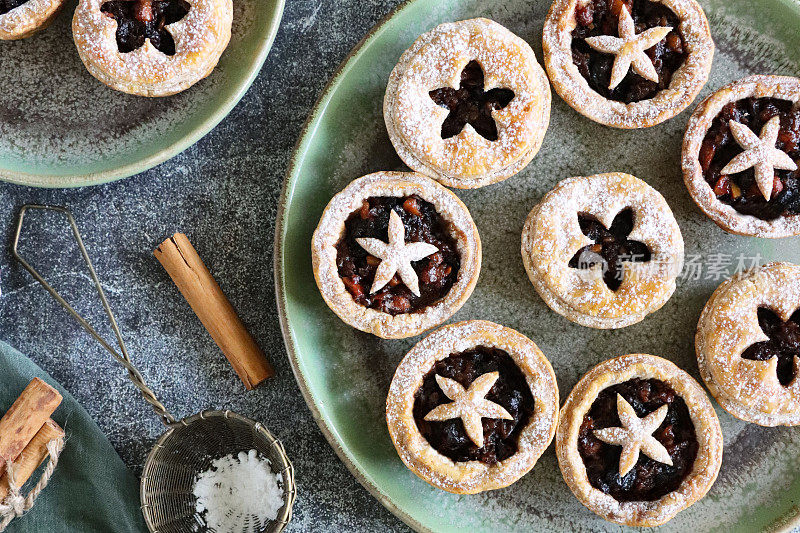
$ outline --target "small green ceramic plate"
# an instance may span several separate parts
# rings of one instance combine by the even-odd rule
[[[533,339],[553,363],[563,399],[586,370],[607,358],[633,352],[653,353],[670,359],[699,379],[692,340],[699,313],[715,287],[742,264],[778,259],[800,263],[800,239],[762,240],[724,234],[694,206],[683,184],[680,168],[681,139],[690,110],[657,127],[632,132],[606,128],[585,119],[554,95],[550,126],[539,154],[524,171],[503,183],[472,191],[456,191],[473,215],[483,241],[483,269],[475,293],[452,320],[487,319],[512,327]],[[351,180],[372,171],[404,168],[389,143],[382,117],[382,99],[389,73],[403,50],[420,34],[443,21],[482,16],[493,18],[530,42],[541,59],[541,31],[549,0],[412,0],[373,30],[341,67],[317,105],[300,140],[286,180],[276,235],[276,286],[284,336],[296,376],[307,401],[329,442],[360,482],[386,506],[415,529],[441,531],[618,531],[622,528],[606,522],[581,506],[563,483],[552,446],[529,474],[507,489],[471,496],[452,495],[432,488],[405,468],[392,446],[384,419],[385,397],[397,363],[418,338],[388,342],[356,331],[342,323],[325,305],[315,285],[310,258],[310,237],[328,200]],[[617,170],[632,173],[649,182],[665,196],[677,218],[686,241],[687,273],[668,305],[639,324],[617,331],[597,331],[572,324],[549,310],[530,286],[520,258],[520,235],[527,213],[556,183],[565,177]],[[726,441],[723,468],[709,495],[661,528],[666,531],[725,532],[789,529],[800,513],[800,428],[763,428],[743,423],[718,409]],[[755,72],[800,75],[800,5],[786,0],[705,0],[706,8],[717,47],[712,76],[701,97],[727,82]]]
[[[44,187],[72,187],[104,183],[142,172],[180,153],[210,131],[227,115],[248,89],[263,65],[278,30],[285,0],[235,0],[231,42],[211,76],[182,93],[170,97],[153,99],[127,95],[108,88],[93,78],[84,67],[75,49],[71,32],[72,2],[58,17],[51,27],[30,39],[1,43],[0,96],[0,179],[21,184]]]

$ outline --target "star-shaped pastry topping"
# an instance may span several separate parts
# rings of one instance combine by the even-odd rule
[[[673,27],[653,27],[637,35],[635,31],[634,22],[627,8],[623,6],[620,10],[618,24],[619,38],[607,35],[585,38],[586,43],[597,51],[615,55],[609,89],[614,89],[624,78],[631,67],[638,74],[649,81],[658,82],[658,75],[652,62],[644,51],[654,46],[665,37],[671,31]]]
[[[600,440],[609,444],[622,446],[619,469],[621,478],[625,476],[637,463],[640,451],[652,459],[659,462],[672,466],[672,460],[666,448],[651,435],[662,424],[667,414],[668,404],[662,405],[659,409],[640,419],[632,407],[619,393],[617,399],[618,415],[623,427],[599,429],[594,432],[595,436]]]
[[[731,120],[729,123],[730,129],[736,141],[745,151],[735,156],[720,172],[724,174],[732,174],[741,172],[752,167],[754,171],[757,184],[762,194],[766,200],[770,200],[772,194],[775,176],[775,169],[796,170],[797,165],[788,154],[776,148],[776,143],[780,127],[779,117],[775,116],[763,126],[759,137],[744,124]]]
[[[423,242],[405,243],[405,229],[399,215],[393,209],[390,214],[388,229],[388,244],[373,238],[360,238],[356,239],[359,245],[372,255],[381,260],[377,270],[370,294],[377,292],[389,283],[397,272],[403,282],[414,295],[420,296],[418,277],[411,264],[414,261],[418,261],[437,252],[438,248],[431,244]]]
[[[513,416],[508,413],[503,407],[484,398],[500,376],[498,371],[484,374],[475,379],[467,390],[455,380],[436,375],[436,380],[439,386],[452,403],[439,405],[428,413],[423,419],[427,421],[444,421],[457,418],[461,418],[468,437],[480,448],[484,446],[484,437],[482,423],[482,418],[491,418],[513,420]]]

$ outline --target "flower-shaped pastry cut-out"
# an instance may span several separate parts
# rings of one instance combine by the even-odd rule
[[[484,446],[484,436],[482,418],[490,418],[512,420],[513,416],[503,407],[485,398],[499,377],[499,373],[495,371],[481,375],[472,382],[467,390],[457,381],[437,375],[435,377],[437,383],[447,397],[454,401],[451,403],[439,405],[428,413],[423,419],[427,421],[444,421],[457,418],[461,419],[468,437],[480,448]]]
[[[430,96],[436,104],[451,111],[442,126],[442,138],[446,139],[458,135],[468,123],[483,137],[490,141],[496,141],[498,137],[497,125],[492,115],[493,111],[505,108],[513,99],[515,95],[511,89],[495,88],[484,92],[484,72],[480,64],[473,60],[465,66],[461,74],[460,88],[444,87],[429,92]]]
[[[619,393],[617,399],[617,406],[618,414],[622,427],[600,429],[595,431],[595,436],[600,440],[608,444],[622,446],[619,467],[620,476],[624,477],[636,464],[641,452],[656,461],[672,466],[673,462],[667,450],[653,435],[667,416],[668,405],[664,404],[655,411],[647,415],[643,418],[639,418],[633,408]]]
[[[641,242],[627,239],[634,227],[634,211],[630,208],[626,208],[616,215],[610,228],[606,228],[597,218],[584,214],[578,214],[579,224],[582,232],[595,242],[580,249],[568,263],[569,267],[584,270],[589,269],[598,264],[602,266],[604,282],[610,290],[615,291],[620,287],[623,280],[623,262],[627,261],[636,263],[651,261],[651,252],[647,245]]]
[[[388,228],[388,244],[374,238],[356,238],[357,243],[370,254],[382,261],[376,272],[370,293],[375,293],[389,283],[397,273],[402,281],[414,295],[420,296],[419,279],[411,263],[422,259],[438,252],[438,248],[431,244],[423,242],[405,243],[405,228],[399,215],[393,209],[390,214]]]
[[[789,155],[776,147],[780,126],[780,118],[776,116],[769,120],[762,128],[759,137],[743,123],[732,120],[728,121],[733,138],[745,150],[736,156],[721,170],[721,174],[735,174],[753,167],[758,188],[766,200],[770,200],[776,178],[774,169],[790,170],[795,171],[798,167]]]
[[[771,371],[775,372],[780,383],[785,387],[790,386],[800,373],[800,310],[796,311],[786,322],[773,310],[765,307],[759,307],[757,311],[759,325],[769,340],[758,342],[748,347],[742,354],[742,358],[751,360],[764,361],[770,361]]]
[[[176,53],[176,45],[173,37],[166,27],[183,19],[191,8],[190,4],[184,0],[111,0],[101,5],[101,12],[117,21],[116,37],[118,48],[121,53],[127,53],[132,52],[143,46],[148,38],[154,47],[166,55],[171,56]]]
[[[659,80],[658,74],[651,60],[645,52],[666,37],[672,29],[671,27],[659,26],[648,29],[636,35],[634,22],[627,8],[623,6],[620,10],[618,25],[619,37],[605,35],[585,38],[586,43],[597,51],[615,55],[610,81],[609,89],[615,88],[625,77],[630,69],[646,79],[655,82]]]

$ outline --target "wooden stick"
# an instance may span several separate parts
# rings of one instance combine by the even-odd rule
[[[166,270],[184,297],[230,362],[248,390],[251,390],[266,379],[274,375],[274,371],[263,352],[258,346],[241,321],[236,312],[185,235],[177,232],[173,237],[166,240],[154,251],[154,255]]]
[[[47,444],[51,441],[58,438],[63,438],[65,434],[62,428],[50,418],[35,435],[14,462],[13,470],[17,487],[22,487],[25,483],[48,456]],[[8,471],[0,479],[0,502],[2,502],[10,492]]]
[[[4,474],[6,461],[14,461],[51,416],[63,399],[59,392],[39,378],[34,378],[29,384],[0,421],[0,475]]]

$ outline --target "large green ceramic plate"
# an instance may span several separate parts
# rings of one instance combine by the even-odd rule
[[[500,184],[473,191],[456,191],[472,212],[484,243],[482,275],[474,294],[452,320],[487,319],[515,328],[534,340],[554,364],[563,399],[584,372],[601,361],[629,352],[647,352],[667,357],[698,378],[692,335],[703,305],[723,276],[737,268],[738,257],[800,261],[800,239],[769,241],[724,234],[694,206],[683,185],[679,163],[681,139],[689,112],[648,130],[624,131],[602,127],[577,114],[554,95],[551,123],[540,153],[522,173]],[[507,489],[471,496],[457,496],[433,489],[406,469],[393,449],[384,420],[384,400],[396,365],[416,340],[384,341],[346,327],[325,305],[315,286],[310,259],[310,238],[324,207],[331,197],[353,179],[376,170],[403,168],[387,137],[381,113],[382,99],[388,75],[402,51],[420,34],[443,21],[482,16],[494,18],[530,42],[541,59],[541,30],[549,1],[417,0],[407,3],[374,30],[345,63],[319,101],[300,140],[286,180],[276,238],[276,286],[286,345],[299,383],[311,409],[332,446],[363,485],[393,512],[416,529],[442,531],[620,531],[580,505],[563,482],[551,447],[529,474]],[[697,280],[692,266],[667,306],[638,324],[618,331],[598,331],[574,325],[549,310],[535,293],[526,276],[519,253],[520,235],[525,217],[534,204],[562,178],[606,171],[625,171],[645,179],[665,196],[682,227],[689,263],[704,265]],[[668,531],[725,532],[791,528],[800,512],[800,428],[763,428],[746,424],[718,409],[726,440],[723,468],[710,494],[662,528]],[[800,75],[800,5],[788,1],[708,0],[704,2],[718,49],[711,78],[703,95],[730,81],[755,72]]]
[[[51,27],[29,39],[0,43],[0,179],[26,185],[48,187],[70,187],[103,183],[142,172],[174,156],[190,146],[217,125],[231,110],[249,88],[262,66],[279,27],[285,0],[235,0],[231,42],[211,75],[188,90],[175,96],[153,99],[127,95],[110,89],[93,78],[83,66],[72,41],[71,20],[74,5],[71,1]]]

